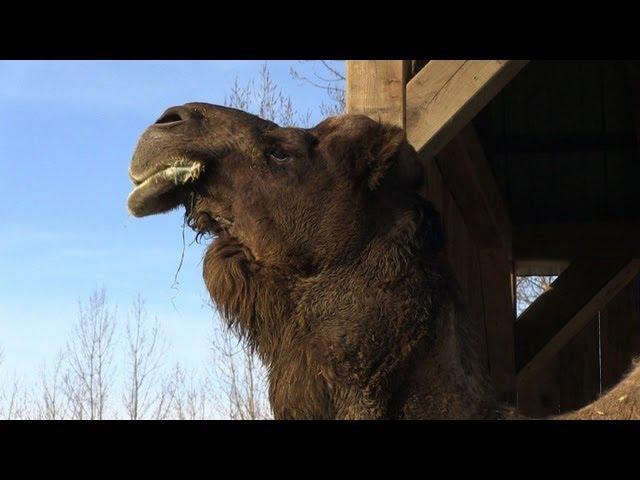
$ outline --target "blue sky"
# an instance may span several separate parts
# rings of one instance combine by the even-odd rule
[[[185,231],[187,246],[177,285],[173,285],[182,252],[182,211],[138,220],[128,215],[125,204],[131,186],[126,171],[138,137],[167,107],[191,101],[222,103],[236,77],[241,84],[256,76],[265,61],[1,61],[0,66],[0,189],[4,200],[0,205],[0,346],[4,351],[5,367],[26,378],[63,347],[77,315],[77,299],[86,299],[94,288],[105,285],[111,303],[118,306],[120,324],[124,321],[131,301],[138,292],[146,299],[148,311],[159,319],[171,344],[170,359],[197,366],[207,355],[207,341],[215,314],[204,304],[208,298],[201,277],[201,261],[204,245],[188,245],[194,237],[191,231]],[[312,111],[314,121],[319,120],[318,106],[325,98],[323,92],[290,78],[290,65],[305,72],[314,67],[306,62],[275,61],[268,64],[274,78],[300,111]]]

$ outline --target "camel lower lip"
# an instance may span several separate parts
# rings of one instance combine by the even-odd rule
[[[163,195],[173,190],[177,187],[197,180],[202,173],[203,169],[203,165],[199,162],[194,161],[186,163],[184,161],[163,169],[149,176],[145,179],[137,184],[131,193],[128,198],[128,208],[131,214],[137,217],[141,217],[154,214],[166,210],[166,206],[161,200]]]

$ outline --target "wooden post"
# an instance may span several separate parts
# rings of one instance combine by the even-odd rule
[[[475,310],[474,315],[481,315],[480,322],[484,321],[489,367],[495,388],[501,401],[515,404],[515,335],[514,331],[515,315],[515,293],[511,244],[512,228],[511,221],[488,163],[472,125],[467,125],[462,132],[447,144],[437,156],[437,163],[444,182],[461,213],[473,244],[476,249],[481,280],[483,306],[482,311]],[[462,251],[454,251],[449,254],[456,257],[465,255]]]
[[[504,248],[487,248],[479,250],[479,256],[483,287],[485,327],[487,334],[487,344],[490,373],[500,400],[513,404],[515,403],[516,372],[515,367],[515,336],[514,329],[515,319],[514,282],[512,262],[509,257],[509,251]]]
[[[490,248],[503,247],[510,252],[511,246],[512,227],[510,218],[494,177],[479,140],[472,125],[467,125],[460,134],[447,144],[437,157],[439,166],[444,180],[460,208],[470,233],[476,245],[480,248]]]
[[[347,113],[354,113],[366,115],[377,121],[392,123],[405,129],[406,119],[406,83],[410,65],[410,61],[400,60],[351,60],[346,63],[346,105]]]
[[[460,60],[448,61],[432,60],[419,70],[407,84],[406,117],[407,138],[419,153],[424,163],[428,165],[432,156],[437,155],[437,164],[447,187],[460,209],[470,235],[478,252],[478,262],[481,274],[488,359],[492,378],[500,399],[513,404],[515,400],[515,308],[514,275],[511,244],[512,227],[507,211],[480,144],[470,123],[476,114],[526,65],[527,61],[485,60]],[[449,252],[455,256],[463,252]]]

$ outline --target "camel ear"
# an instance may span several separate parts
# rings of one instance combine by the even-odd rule
[[[382,181],[398,163],[403,152],[408,147],[404,130],[396,126],[388,124],[378,124],[365,144],[368,145],[368,150],[364,156],[367,161],[367,181],[370,189],[376,189],[382,182]]]
[[[378,128],[373,133],[369,150],[365,156],[368,160],[367,171],[367,181],[370,189],[375,190],[386,180],[402,188],[419,189],[424,180],[424,172],[422,164],[419,160],[416,152],[406,139],[405,131],[397,126],[386,124],[378,124]]]
[[[404,185],[408,181],[414,187],[416,179],[422,179],[422,170],[415,151],[406,140],[405,130],[392,124],[381,123],[363,115],[348,114],[340,117],[334,117],[325,121],[324,128],[328,128],[331,132],[328,142],[334,158],[349,158],[351,166],[355,168],[356,175],[372,190],[376,189],[387,179],[393,178]]]

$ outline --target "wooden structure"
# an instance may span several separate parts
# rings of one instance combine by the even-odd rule
[[[485,337],[485,359],[501,399],[515,404],[527,415],[543,415],[562,412],[585,405],[619,379],[640,349],[640,72],[637,62],[603,61],[423,60],[347,61],[347,110],[402,126],[425,165],[427,180],[424,193],[441,213],[447,236],[446,255],[465,293],[469,309]],[[516,319],[515,275],[560,275],[550,288]]]

